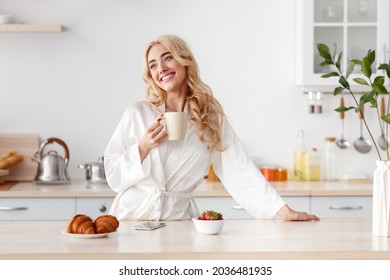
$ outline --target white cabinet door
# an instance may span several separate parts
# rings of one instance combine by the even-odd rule
[[[310,208],[310,197],[307,196],[303,197],[291,197],[284,196],[282,197],[287,204],[290,208],[297,211],[310,213],[311,209]]]
[[[297,0],[297,11],[296,15],[297,23],[297,72],[297,84],[303,86],[304,91],[316,89],[320,90],[320,86],[324,86],[330,89],[339,83],[337,78],[321,78],[321,75],[331,71],[325,67],[318,65],[323,60],[318,54],[317,47],[317,43],[324,43],[333,49],[336,43],[338,52],[343,51],[343,59],[341,63],[342,70],[345,74],[348,59],[361,59],[367,52],[370,49],[376,50],[376,64],[388,62],[389,58],[389,0],[383,0]],[[351,84],[360,87],[352,81],[354,74],[350,77]]]
[[[362,197],[357,196],[349,197],[322,197],[311,197],[311,212],[317,215],[320,219],[335,218],[345,219],[352,218],[372,218],[372,196]]]
[[[93,197],[95,198],[88,197],[90,198],[76,198],[76,213],[79,214],[84,214],[88,215],[93,219],[101,215],[107,214],[113,202],[114,198],[112,197],[105,197],[101,198]]]
[[[283,199],[290,208],[297,211],[310,213],[310,198],[309,196],[299,197],[301,196],[294,197],[296,196],[282,196]],[[277,215],[273,218],[278,219],[282,219]]]
[[[223,214],[224,219],[253,219],[255,218],[242,208],[233,198],[229,197],[194,197],[195,202],[200,212],[208,210],[213,210],[219,212]]]
[[[75,198],[0,198],[0,220],[67,220],[75,214]]]
[[[237,203],[233,198],[229,197],[195,197],[194,199],[198,207],[200,212],[207,210],[214,210],[222,213],[225,219],[254,219],[254,217],[250,214]],[[294,210],[301,211],[310,212],[310,197],[283,197],[284,201]],[[275,218],[279,218],[276,215]]]

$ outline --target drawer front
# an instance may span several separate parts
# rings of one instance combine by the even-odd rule
[[[93,219],[101,215],[107,214],[114,200],[114,198],[110,197],[108,198],[76,198],[76,213],[80,214],[84,214],[88,215]]]
[[[242,208],[233,198],[229,197],[195,197],[194,199],[197,206],[200,212],[207,210],[212,210],[217,211],[223,214],[224,219],[253,219],[255,218]]]
[[[290,208],[296,211],[305,212],[310,213],[310,198],[309,196],[305,197],[288,197],[284,196],[283,199]]]
[[[311,197],[311,212],[319,217],[324,219],[331,218],[339,218],[343,219],[354,218],[372,218],[372,197],[358,197]]]
[[[0,220],[67,220],[74,215],[75,211],[75,198],[2,198],[0,201]]]
[[[205,210],[214,210],[222,213],[226,219],[254,219],[254,217],[241,207],[233,198],[229,197],[222,197],[224,198],[216,197],[195,197],[195,201],[198,207],[201,212]],[[283,197],[283,199],[289,206],[291,208],[298,211],[302,211],[310,213],[310,197]],[[280,219],[276,214],[275,219]]]

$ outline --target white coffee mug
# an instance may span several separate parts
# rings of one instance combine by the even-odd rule
[[[188,114],[184,112],[166,112],[164,115],[165,122],[166,126],[166,131],[168,135],[168,140],[183,140],[185,135],[186,129],[187,118]]]

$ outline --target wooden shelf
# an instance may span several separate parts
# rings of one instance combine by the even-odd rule
[[[49,24],[0,24],[0,32],[62,32],[63,30],[63,26],[59,25]]]

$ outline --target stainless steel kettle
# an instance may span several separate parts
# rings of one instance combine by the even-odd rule
[[[65,142],[60,139],[56,138],[49,138],[41,144],[39,150],[35,154],[32,160],[38,163],[37,173],[33,183],[38,184],[66,184],[70,183],[70,179],[67,168],[69,160],[69,150]],[[46,145],[54,143],[55,142],[60,145],[64,148],[65,154],[65,158],[59,155],[56,151],[52,150],[43,155],[43,151]]]
[[[98,162],[95,162],[77,165],[81,169],[85,169],[86,171],[86,179],[88,183],[93,184],[107,184],[104,167],[104,160],[103,156],[102,156],[98,158]]]

